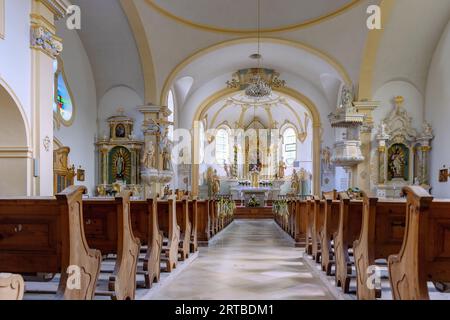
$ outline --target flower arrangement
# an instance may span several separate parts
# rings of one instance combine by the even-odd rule
[[[251,208],[259,207],[260,205],[259,201],[254,197],[256,196],[252,196],[248,203],[248,207],[253,207]]]
[[[289,216],[288,204],[286,199],[280,199],[282,200],[278,200],[274,201],[273,206],[273,212],[278,215],[281,216]]]
[[[218,217],[222,219],[228,216],[233,216],[236,208],[236,204],[235,203],[232,199],[228,199],[221,197],[217,203],[217,207]]]

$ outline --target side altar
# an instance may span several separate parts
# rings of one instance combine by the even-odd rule
[[[109,136],[101,137],[96,144],[98,155],[99,181],[97,188],[97,194],[100,196],[112,195],[125,189],[132,190],[135,195],[141,193],[140,164],[140,156],[144,143],[136,139],[133,133],[134,127],[134,120],[128,117],[124,116],[123,111],[119,109],[119,115],[108,118],[110,132]]]

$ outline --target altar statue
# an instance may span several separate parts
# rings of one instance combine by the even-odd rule
[[[226,173],[226,177],[229,178],[231,177],[230,167],[226,162],[226,160],[224,160],[224,170]]]
[[[164,146],[162,155],[163,159],[163,170],[166,171],[172,171],[171,154],[170,149],[168,145]]]
[[[153,145],[153,143],[149,142],[145,151],[142,163],[146,169],[154,169],[155,167],[155,149]]]
[[[116,179],[120,180],[124,179],[125,173],[125,161],[122,155],[120,154],[118,154],[118,155],[115,162],[116,172]]]
[[[212,191],[213,195],[217,195],[220,191],[220,181],[219,177],[217,173],[217,170],[214,170],[214,172],[212,184]]]
[[[291,189],[294,194],[298,195],[300,191],[300,180],[296,170],[294,169],[292,174],[291,181]]]
[[[279,163],[278,170],[278,179],[284,179],[285,175],[285,171],[287,167],[284,161],[282,159]]]

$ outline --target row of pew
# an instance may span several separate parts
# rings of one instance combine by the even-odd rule
[[[359,300],[370,300],[381,298],[381,288],[376,282],[376,267],[387,266],[392,297],[396,300],[429,300],[428,282],[432,282],[438,290],[445,291],[450,281],[450,200],[436,200],[429,193],[419,186],[410,186],[403,189],[404,199],[381,199],[362,193],[358,198],[352,194],[332,192],[325,193],[320,197],[315,196],[305,200],[290,198],[287,202],[289,215],[275,215],[275,220],[295,241],[297,246],[304,247],[307,254],[317,263],[327,275],[335,277],[335,285],[341,288],[344,293],[350,293],[350,281],[356,278],[356,295]]]
[[[135,300],[136,287],[151,289],[153,283],[160,280],[161,271],[170,272],[177,266],[178,262],[186,259],[233,221],[232,215],[222,216],[219,211],[218,200],[201,200],[185,198],[178,200],[174,197],[165,200],[159,199],[151,199],[139,201],[130,200],[131,192],[126,191],[114,198],[82,198],[87,189],[81,186],[72,186],[53,197],[38,197],[8,198],[0,199],[0,271],[5,273],[0,273],[0,299],[23,299],[23,291],[29,292],[23,278],[44,274],[59,275],[59,282],[55,298],[59,299],[78,300],[93,299],[97,296],[107,296],[114,300]],[[107,286],[99,285],[99,274],[107,273],[108,277]],[[105,270],[105,261],[114,261],[114,270]],[[145,283],[137,283],[137,274],[144,275]]]

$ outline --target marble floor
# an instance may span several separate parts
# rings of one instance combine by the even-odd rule
[[[151,298],[158,300],[182,300],[186,299],[203,300],[244,300],[248,299],[255,300],[275,299],[291,300],[312,299],[317,300],[332,299],[336,298],[333,294],[317,275],[317,271],[313,270],[303,259],[303,249],[295,248],[282,231],[278,228],[273,220],[238,220],[223,231],[213,245],[207,248],[200,248],[199,257],[170,282],[160,288]]]

